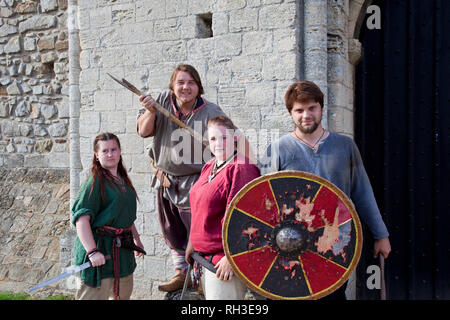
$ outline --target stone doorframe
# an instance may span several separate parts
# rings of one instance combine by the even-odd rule
[[[304,30],[303,39],[303,78],[313,81],[320,87],[325,94],[324,101],[324,116],[322,120],[322,125],[330,130],[344,134],[353,138],[354,134],[353,116],[354,88],[354,76],[355,68],[361,57],[361,44],[358,39],[360,29],[364,20],[367,8],[373,0],[303,0],[303,20]]]

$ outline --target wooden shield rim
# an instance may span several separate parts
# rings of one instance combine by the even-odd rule
[[[254,179],[245,185],[233,198],[226,210],[222,230],[222,242],[225,254],[234,272],[244,284],[261,295],[270,299],[282,300],[314,300],[319,299],[333,292],[343,285],[348,279],[355,269],[359,261],[361,254],[363,240],[360,220],[353,203],[342,190],[329,181],[312,173],[300,171],[286,170],[267,174]],[[308,179],[326,186],[330,190],[335,193],[338,197],[348,208],[355,226],[355,234],[356,241],[354,254],[352,260],[344,274],[338,281],[326,289],[318,292],[309,296],[301,297],[285,297],[268,292],[255,285],[250,281],[246,277],[235,264],[228,247],[227,238],[228,240],[228,227],[232,213],[236,205],[243,196],[251,189],[257,185],[279,177],[289,178],[291,177]],[[272,187],[270,188],[273,192]]]

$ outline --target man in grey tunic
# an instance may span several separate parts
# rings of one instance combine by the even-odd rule
[[[192,138],[189,133],[156,110],[154,106],[157,103],[170,112],[201,136],[205,133],[208,120],[217,116],[225,116],[224,112],[216,105],[201,97],[203,89],[198,72],[190,65],[181,64],[175,68],[171,77],[169,86],[170,90],[162,92],[155,100],[150,93],[138,98],[144,108],[140,110],[137,122],[137,132],[142,137],[154,137],[149,153],[155,173],[152,177],[151,187],[157,189],[158,209],[158,214],[163,234],[166,242],[171,249],[175,273],[173,279],[166,283],[161,284],[158,288],[160,291],[171,292],[183,287],[187,266],[185,259],[185,251],[188,240],[190,227],[190,215],[189,192],[192,186],[198,178],[204,163],[210,159],[204,157],[205,146],[200,142]]]
[[[308,81],[301,81],[293,84],[289,87],[285,95],[285,104],[296,127],[294,131],[286,135],[268,147],[266,154],[261,163],[261,174],[285,170],[294,170],[310,172],[326,179],[334,184],[340,189],[352,200],[361,219],[369,227],[375,240],[374,249],[374,256],[382,255],[387,258],[391,249],[387,229],[383,221],[374,196],[373,191],[362,161],[358,148],[351,138],[324,129],[321,124],[323,109],[323,94],[318,86]],[[345,299],[345,292],[346,284],[327,297],[333,299]]]

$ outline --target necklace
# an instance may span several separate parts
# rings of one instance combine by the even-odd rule
[[[294,133],[297,138],[298,139],[306,145],[315,151],[316,149],[317,144],[320,142],[324,135],[326,131],[324,128],[322,134],[320,137],[316,142],[314,145],[312,145],[302,139],[297,135],[296,131],[294,131]]]
[[[214,177],[217,173],[221,167],[222,167],[232,159],[236,155],[237,151],[235,151],[232,156],[231,156],[220,164],[221,165],[217,165],[217,158],[213,167],[210,174],[208,178],[208,182],[210,182]]]

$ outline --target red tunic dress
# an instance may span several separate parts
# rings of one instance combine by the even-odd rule
[[[234,157],[234,159],[218,172],[210,182],[207,181],[215,163],[215,157],[206,163],[202,169],[200,177],[190,190],[191,220],[190,241],[195,251],[206,253],[215,254],[211,263],[215,264],[225,255],[222,244],[222,227],[226,209],[228,205],[239,190],[247,183],[260,176],[260,171],[256,165],[247,163],[243,164],[237,161],[238,157]]]

